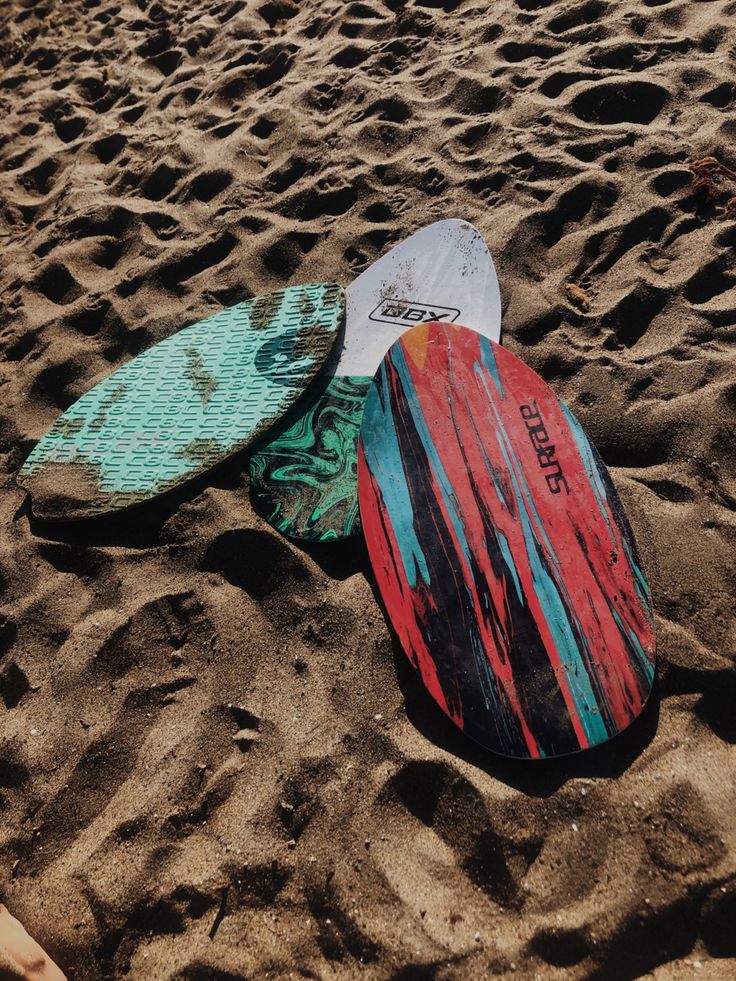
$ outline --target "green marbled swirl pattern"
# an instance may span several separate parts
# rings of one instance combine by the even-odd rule
[[[337,540],[358,533],[360,529],[357,490],[357,443],[366,397],[372,378],[359,376],[332,377],[325,385],[315,384],[312,398],[308,395],[263,439],[254,445],[250,463],[251,497],[254,508],[278,530],[289,537],[313,541]]]

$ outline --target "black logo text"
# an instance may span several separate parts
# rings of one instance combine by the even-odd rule
[[[525,404],[520,406],[520,411],[526,425],[530,440],[535,451],[539,465],[545,472],[545,479],[551,493],[559,494],[562,487],[569,494],[569,488],[560,465],[555,455],[555,444],[550,444],[548,434],[535,400],[531,405]]]
[[[369,316],[369,320],[404,326],[410,326],[430,322],[455,322],[460,314],[460,310],[441,305],[423,303],[392,298],[388,298],[381,301]]]

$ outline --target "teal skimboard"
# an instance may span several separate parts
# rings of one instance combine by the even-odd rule
[[[344,317],[345,297],[341,288],[331,283],[286,288],[231,307],[184,329],[157,344],[110,375],[65,411],[30,453],[19,474],[18,483],[30,492],[34,514],[42,519],[72,520],[120,510],[170,491],[241,450],[288,411],[326,363],[334,347]]]
[[[470,223],[452,218],[425,227],[385,254],[346,289],[346,326],[342,347],[335,359],[334,371],[316,384],[294,410],[253,447],[250,471],[252,501],[256,510],[284,535],[303,540],[338,540],[360,531],[357,488],[357,444],[365,400],[374,374],[390,346],[408,329],[426,321],[462,322],[473,325],[481,334],[497,341],[500,335],[501,307],[497,278],[491,256],[479,232]]]

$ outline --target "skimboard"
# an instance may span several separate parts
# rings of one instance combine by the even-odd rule
[[[40,518],[70,520],[116,511],[168,492],[241,450],[289,409],[325,364],[335,344],[344,316],[344,292],[335,284],[313,284],[276,291],[219,312],[167,338],[115,371],[65,411],[30,453],[19,474],[18,483],[31,492],[33,511]]]
[[[388,348],[403,332],[421,322],[439,320],[471,323],[479,332],[497,341],[500,335],[501,307],[497,277],[490,254],[479,232],[470,223],[452,218],[425,227],[385,254],[346,289],[346,329],[332,375],[323,383],[317,383],[297,408],[252,449],[251,466],[251,496],[255,509],[285,535],[304,540],[336,540],[360,531],[357,495],[357,442],[365,399],[374,374]]]
[[[567,754],[603,743],[627,727],[640,714],[652,687],[655,667],[655,637],[650,595],[629,523],[604,464],[571,411],[533,371],[505,349],[467,328],[435,322],[409,331],[387,353],[369,391],[360,436],[358,474],[360,513],[371,562],[386,611],[407,655],[435,701],[459,728],[485,747],[512,757],[537,758]]]

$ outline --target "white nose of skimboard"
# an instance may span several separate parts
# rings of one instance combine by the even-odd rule
[[[372,376],[389,348],[404,332],[420,323],[436,321],[469,324],[478,332],[495,341],[499,341],[501,325],[501,301],[496,271],[489,251],[480,233],[472,224],[460,219],[448,219],[430,225],[418,231],[377,260],[346,289],[346,329],[335,372],[337,376]]]
[[[257,445],[251,458],[251,498],[257,511],[282,533],[300,540],[337,540],[360,532],[357,492],[357,441],[369,384],[389,348],[402,334],[423,322],[470,323],[477,332],[496,342],[500,336],[501,306],[497,276],[489,251],[478,230],[466,221],[451,218],[423,228],[386,253],[357,278],[346,290],[346,325],[341,349],[339,338],[330,362],[330,375],[314,385],[310,396],[296,407],[294,413]]]

